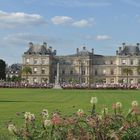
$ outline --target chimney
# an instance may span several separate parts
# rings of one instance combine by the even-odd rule
[[[79,48],[76,49],[77,55],[79,52]]]
[[[140,43],[136,43],[137,47],[139,47],[140,45]]]
[[[126,45],[123,41],[122,45],[125,46]]]
[[[33,47],[33,43],[31,42],[29,42],[29,47]]]
[[[57,51],[55,49],[54,51],[54,55],[56,55]]]
[[[92,47],[92,54],[94,54],[94,49]]]
[[[83,50],[86,50],[86,48],[87,47],[83,46]]]
[[[43,46],[47,48],[47,43],[45,42],[43,42]]]
[[[49,46],[49,49],[52,53],[52,48],[53,47]]]
[[[124,49],[126,44],[124,43],[122,43],[123,49]]]

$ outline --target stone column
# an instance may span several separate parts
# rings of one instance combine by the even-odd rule
[[[60,81],[59,70],[60,72],[59,67],[59,63],[57,63],[57,72],[55,80],[55,84],[53,88],[56,89],[62,89],[60,85]]]
[[[57,64],[57,71],[56,80],[56,84],[59,84],[60,80],[58,79],[60,79],[59,74],[59,61]]]

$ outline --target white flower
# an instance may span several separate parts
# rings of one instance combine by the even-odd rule
[[[85,112],[81,109],[80,108],[77,112],[78,117],[79,116],[82,116],[84,113]]]
[[[44,124],[45,128],[47,126],[53,125],[52,124],[51,120],[46,120],[48,119],[44,120]]]
[[[91,97],[90,103],[92,104],[96,104],[98,101],[97,97]]]
[[[17,132],[17,130],[14,124],[9,124],[8,127],[9,132],[12,133]]]
[[[122,108],[122,103],[121,102],[117,102],[116,104],[116,108]]]
[[[29,112],[25,112],[24,117],[26,120],[28,119],[31,113]]]
[[[132,107],[137,107],[138,106],[138,102],[136,101],[132,101]]]
[[[35,119],[35,115],[30,113],[31,112],[25,112],[24,116],[25,120],[32,121],[36,120]]]
[[[47,109],[43,109],[43,112],[42,110],[41,114],[44,119],[46,118],[49,118],[49,114]]]
[[[35,115],[34,114],[30,114],[30,118],[29,119],[30,121],[34,121],[35,119]]]

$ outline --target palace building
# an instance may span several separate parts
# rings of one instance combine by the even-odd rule
[[[29,49],[25,52],[24,53],[22,57],[23,58],[22,69],[25,67],[30,67],[32,71],[32,73],[28,75],[28,79],[27,79],[29,83],[40,83],[45,82],[50,83],[54,83],[56,78],[57,70],[57,63],[59,63],[59,68],[60,83],[68,83],[72,82],[77,83],[106,83],[110,84],[111,83],[115,84],[120,83],[140,83],[140,44],[138,43],[135,45],[128,45],[122,42],[122,46],[118,48],[118,49],[115,56],[105,56],[97,54],[94,53],[94,49],[89,50],[88,51],[84,45],[82,49],[77,48],[75,54],[68,55],[64,56],[58,56],[56,51],[52,47],[48,47],[47,43],[44,42],[42,45],[34,44],[31,41],[29,44]],[[26,79],[26,77],[25,73],[21,76]]]

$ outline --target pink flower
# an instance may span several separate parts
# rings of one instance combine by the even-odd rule
[[[59,114],[55,113],[54,115],[53,113],[53,116],[51,120],[52,122],[53,123],[51,124],[58,125],[62,123],[62,119]]]

